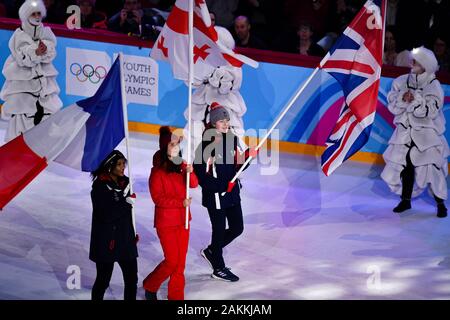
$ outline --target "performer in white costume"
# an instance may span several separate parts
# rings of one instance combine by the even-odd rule
[[[11,54],[7,59],[3,68],[3,74],[6,80],[0,94],[0,98],[5,101],[1,110],[1,118],[9,121],[5,140],[9,141],[36,125],[53,113],[61,108],[62,103],[58,96],[60,90],[56,81],[57,71],[52,63],[56,56],[56,38],[50,28],[43,26],[42,20],[46,15],[46,8],[41,0],[28,0],[19,8],[19,16],[21,20],[21,27],[15,31],[9,42]]]
[[[200,73],[196,68],[196,82],[194,86],[196,89],[192,97],[192,141],[194,150],[199,146],[201,142],[205,124],[209,122],[209,116],[210,106],[215,102],[226,108],[230,116],[230,125],[232,130],[240,139],[240,148],[243,150],[247,148],[242,139],[245,133],[243,121],[242,117],[247,111],[246,105],[239,91],[242,83],[242,68],[236,67],[230,65],[213,68],[205,64],[200,67],[205,68]],[[235,49],[235,44],[234,39],[227,29],[217,26],[215,28],[218,34],[219,42],[230,49]],[[184,136],[188,135],[188,127],[186,124]],[[186,109],[184,118],[188,119],[188,110]]]
[[[447,197],[447,188],[446,177],[448,173],[448,163],[449,147],[444,136],[445,128],[445,118],[443,112],[444,93],[440,83],[436,78],[435,73],[438,69],[438,64],[433,52],[423,47],[412,50],[413,65],[410,74],[403,75],[394,80],[391,91],[388,95],[388,108],[395,116],[394,121],[396,128],[389,142],[389,146],[383,154],[386,164],[381,176],[393,192],[401,195],[401,201],[393,211],[399,213],[411,208],[411,197],[417,196],[428,186],[437,203],[437,217],[447,217],[447,211],[444,201]]]

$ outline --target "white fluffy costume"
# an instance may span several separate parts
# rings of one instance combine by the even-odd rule
[[[58,96],[60,90],[56,80],[58,73],[52,63],[56,56],[56,38],[49,27],[44,27],[41,21],[46,15],[46,8],[41,0],[28,0],[19,8],[19,16],[21,20],[21,27],[15,31],[9,42],[11,54],[7,59],[3,68],[3,74],[6,80],[0,94],[0,98],[5,101],[1,111],[2,119],[9,120],[9,124],[5,139],[7,141],[11,140],[32,127],[36,124],[61,108],[62,103]],[[43,55],[37,55],[36,51],[41,41],[48,48]],[[36,12],[41,12],[42,19],[35,19],[31,15]]]
[[[195,79],[199,83],[195,85],[196,89],[192,97],[192,135],[194,150],[201,142],[204,126],[203,121],[209,123],[209,108],[214,101],[226,108],[230,116],[230,125],[234,133],[240,138],[241,149],[246,147],[242,140],[245,132],[242,116],[247,112],[246,104],[239,91],[242,83],[242,69],[230,65],[207,69],[204,79]],[[234,39],[227,29],[216,26],[215,28],[218,34],[219,41],[225,46],[230,49],[235,49],[235,44]],[[188,119],[188,109],[185,110],[185,118]],[[185,136],[187,136],[188,129],[186,124],[185,131]]]
[[[414,171],[413,177],[414,183],[412,197],[417,196],[428,186],[433,195],[441,199],[447,199],[447,188],[446,177],[448,173],[448,165],[449,147],[444,136],[445,128],[445,118],[442,110],[443,108],[444,96],[442,88],[435,76],[438,66],[435,56],[430,50],[420,47],[412,51],[412,56],[426,71],[420,74],[412,73],[401,76],[394,80],[391,90],[388,95],[388,108],[395,116],[394,121],[396,128],[383,155],[386,165],[381,176],[393,192],[402,195],[402,171],[408,166],[407,159]],[[413,96],[413,100],[409,102],[403,98],[408,90]]]

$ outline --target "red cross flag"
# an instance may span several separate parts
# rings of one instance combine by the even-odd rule
[[[208,9],[204,0],[177,0],[167,20],[165,25],[153,47],[150,55],[153,59],[169,61],[175,78],[182,80],[188,80],[189,64],[189,1],[194,1],[193,23],[194,63],[195,70],[205,64],[215,67],[229,65],[240,67],[245,63],[257,69],[259,63],[243,55],[235,53],[233,50],[220,43],[218,33],[212,25]]]

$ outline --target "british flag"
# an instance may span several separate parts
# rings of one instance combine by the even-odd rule
[[[322,170],[328,176],[346,160],[363,147],[369,138],[376,111],[378,91],[380,82],[384,37],[386,0],[369,0],[346,29],[333,47],[320,64],[320,68],[330,74],[341,85],[345,100],[338,120],[326,143],[327,147],[322,156]]]

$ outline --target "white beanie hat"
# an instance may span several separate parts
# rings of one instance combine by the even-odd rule
[[[437,60],[433,52],[425,47],[422,46],[418,48],[414,48],[411,52],[411,55],[413,59],[417,61],[425,70],[428,73],[432,74],[436,72],[439,68]]]
[[[231,34],[226,28],[218,26],[214,26],[215,29],[218,34],[218,41],[227,48],[231,50],[234,50],[235,46],[235,42],[232,35]]]
[[[30,15],[34,13],[35,12],[40,12],[42,16],[42,18],[45,18],[47,13],[46,8],[42,0],[26,0],[22,5],[19,10],[19,15],[20,19],[23,23],[27,22]]]

